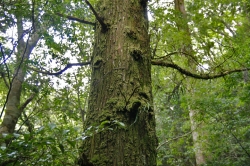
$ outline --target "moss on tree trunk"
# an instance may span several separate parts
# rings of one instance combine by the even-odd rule
[[[93,54],[91,85],[89,97],[89,106],[87,116],[85,123],[85,134],[87,137],[84,141],[82,150],[82,155],[80,161],[80,165],[94,165],[98,166],[107,165],[115,165],[119,166],[124,165],[135,166],[143,165],[152,166],[156,165],[156,151],[157,141],[155,133],[155,121],[152,103],[151,82],[151,64],[148,29],[148,24],[146,6],[146,0],[103,0],[98,5],[97,12],[103,18],[106,25],[108,25],[108,29],[105,32],[98,23],[95,33],[95,42]]]

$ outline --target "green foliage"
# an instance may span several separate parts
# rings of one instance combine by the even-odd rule
[[[190,124],[188,116],[188,111],[182,108],[181,104],[181,96],[183,96],[185,90],[181,78],[178,78],[178,75],[170,70],[168,74],[163,68],[154,67],[152,72],[153,74],[152,78],[155,80],[153,85],[154,95],[154,101],[156,114],[157,124],[157,134],[159,139],[158,152],[158,165],[192,165],[194,162],[194,152],[192,149],[192,139],[190,133]],[[174,83],[172,79],[177,82]]]
[[[22,89],[21,103],[25,103],[30,96],[35,93],[34,98],[24,110],[22,116],[18,121],[14,134],[5,135],[3,139],[11,138],[9,144],[2,144],[0,148],[0,163],[6,165],[74,165],[78,157],[81,141],[97,132],[101,132],[105,130],[126,129],[126,125],[122,122],[115,120],[106,120],[84,131],[81,130],[87,106],[88,90],[88,79],[90,75],[90,69],[85,67],[76,68],[59,76],[50,76],[36,72],[30,68],[44,71],[57,72],[64,68],[69,62],[83,62],[90,61],[93,47],[93,27],[72,21],[58,15],[72,16],[94,22],[94,17],[87,6],[83,1],[56,0],[44,1],[37,0],[31,1],[1,1],[0,12],[0,44],[1,48],[0,59],[0,72],[1,76],[0,85],[0,103],[3,107],[8,91],[8,86],[19,63],[16,63],[16,48],[19,40],[9,32],[16,33],[17,17],[23,18],[24,34],[24,39],[27,40],[28,36],[40,28],[44,30],[39,31],[40,39],[29,59],[24,62],[27,72]],[[235,73],[220,79],[206,81],[192,80],[173,69],[168,68],[152,67],[152,82],[157,124],[157,132],[159,140],[158,151],[158,165],[195,165],[195,148],[193,140],[189,113],[190,109],[196,110],[195,121],[200,125],[197,130],[202,129],[202,133],[199,139],[204,149],[207,165],[233,165],[238,166],[250,164],[250,128],[249,117],[250,81],[248,72]],[[187,13],[185,19],[183,15],[175,10],[173,2],[149,1],[149,10],[151,17],[150,23],[151,51],[153,59],[163,59],[167,62],[174,63],[189,71],[201,74],[214,74],[238,68],[249,68],[250,39],[249,34],[250,5],[248,1],[228,0],[198,0],[194,1],[185,1]],[[192,55],[188,54],[186,48],[192,44]],[[189,66],[190,60],[195,64],[195,69]],[[92,0],[91,2],[94,7],[97,1]],[[188,25],[188,31],[183,30]]]
[[[10,145],[6,148],[6,146],[1,146],[1,163],[4,162],[8,163],[9,162],[11,166],[13,162],[17,165],[63,165],[61,164],[69,165],[73,165],[77,158],[78,152],[77,147],[81,142],[76,139],[79,131],[76,127],[68,126],[63,128],[52,123],[48,123],[47,125],[40,127],[36,129],[31,133],[25,132],[27,133],[15,134],[15,132],[12,136],[13,140]]]
[[[4,85],[13,79],[14,71],[20,64],[16,62],[16,54],[15,50],[20,39],[16,39],[16,21],[17,17],[22,18],[24,31],[23,38],[26,41],[28,36],[34,33],[40,36],[40,40],[35,47],[28,60],[24,62],[25,68],[27,72],[22,88],[21,104],[26,102],[31,96],[35,96],[31,102],[25,107],[24,111],[17,124],[15,133],[12,135],[7,135],[4,139],[10,138],[11,140],[7,145],[2,143],[0,151],[0,165],[75,165],[79,154],[78,150],[82,140],[79,138],[82,132],[82,121],[85,117],[85,113],[87,106],[88,81],[89,69],[85,67],[79,67],[70,72],[63,74],[56,78],[33,71],[29,67],[44,71],[57,72],[63,68],[70,62],[85,62],[90,60],[91,44],[93,31],[92,27],[70,21],[68,19],[58,16],[57,12],[81,18],[85,17],[92,21],[95,19],[90,13],[85,3],[81,1],[76,1],[73,3],[70,1],[38,1],[2,1],[0,9],[1,39],[0,37],[1,49],[0,57],[1,67],[0,73],[3,79],[0,80],[0,87],[1,106],[3,106],[9,89]]]
[[[249,131],[250,126],[249,123],[249,115],[248,110],[249,106],[248,102],[250,97],[248,92],[249,86],[249,82],[244,82],[240,74],[233,74],[224,80],[220,80],[212,81],[209,83],[201,83],[206,85],[206,89],[201,87],[196,93],[197,98],[193,98],[191,102],[193,102],[194,108],[198,110],[202,110],[197,118],[200,122],[201,121],[205,122],[204,129],[206,129],[207,133],[204,137],[204,139],[208,140],[204,146],[206,147],[209,158],[208,165],[213,165],[215,162],[218,165],[247,165],[249,162],[249,142],[246,136]],[[197,97],[203,95],[203,98],[199,98]],[[208,88],[211,91],[207,91]]]
[[[86,97],[87,92],[82,92],[78,91],[81,98],[78,98],[72,89],[54,89],[47,87],[40,91],[40,95],[37,98],[26,110],[27,117],[24,119],[20,119],[18,126],[19,127],[18,132],[6,137],[12,137],[11,142],[8,146],[4,145],[1,146],[1,163],[5,162],[11,165],[14,163],[17,165],[73,165],[77,160],[79,152],[78,152],[82,139],[80,139],[82,131],[82,124],[80,110],[85,105],[81,105]],[[33,127],[32,127],[28,124],[33,124]],[[76,86],[74,87],[78,88],[80,87]],[[78,100],[83,100],[82,102]]]
[[[157,130],[159,139],[158,156],[158,165],[195,165],[195,148],[193,140],[189,114],[191,109],[196,111],[195,120],[198,125],[197,131],[200,131],[199,143],[203,147],[207,165],[248,165],[250,157],[249,154],[249,116],[248,112],[249,106],[249,73],[245,72],[232,74],[221,79],[205,81],[192,80],[180,74],[176,71],[168,68],[168,70],[153,66],[152,75],[155,108],[156,110]],[[211,75],[229,70],[233,70],[236,68],[245,68],[249,67],[249,11],[245,9],[250,3],[246,1],[237,1],[220,0],[216,1],[185,1],[186,11],[186,22],[181,14],[175,11],[174,7],[174,3],[164,2],[152,2],[150,8],[153,18],[150,24],[152,57],[156,59],[161,59],[169,63],[174,63],[185,69],[194,73],[207,74]],[[194,56],[184,53],[182,49],[190,44],[190,37]],[[188,24],[189,33],[179,28]],[[190,67],[190,61],[195,64],[195,68]]]

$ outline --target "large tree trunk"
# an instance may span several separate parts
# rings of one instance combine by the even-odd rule
[[[95,42],[93,54],[91,85],[89,99],[89,106],[85,123],[85,134],[89,137],[84,140],[81,159],[79,161],[81,165],[111,166],[115,165],[119,166],[126,165],[132,166],[134,165],[138,166],[143,165],[148,166],[152,166],[156,165],[156,153],[157,139],[155,133],[155,120],[152,103],[151,82],[151,64],[148,29],[148,23],[146,7],[146,0],[101,0],[97,10],[99,15],[103,18],[106,25],[108,25],[108,30],[102,29],[98,23],[95,33]]]
[[[31,35],[30,35],[26,43],[23,38],[24,34],[23,25],[23,21],[21,16],[18,16],[17,19],[18,44],[17,49],[15,69],[15,73],[14,73],[10,88],[9,93],[6,104],[5,114],[2,122],[0,128],[0,136],[1,138],[3,133],[8,134],[13,133],[18,120],[21,115],[23,108],[20,104],[21,93],[22,89],[22,84],[23,84],[26,72],[26,68],[28,68],[24,65],[27,64],[27,61],[33,49],[36,45],[40,37],[37,32]]]
[[[188,41],[185,42],[186,45],[183,46],[180,51],[183,52],[184,52],[192,58],[189,58],[188,61],[189,68],[193,71],[196,71],[196,66],[194,61],[195,57],[193,56],[194,52],[192,47],[191,36],[189,30],[188,23],[186,17],[186,12],[185,7],[184,0],[175,0],[175,10],[179,12],[182,16],[182,23],[178,25],[179,30],[185,32],[187,37],[187,38],[184,39]],[[195,115],[196,111],[194,109],[193,110],[191,105],[189,105],[189,116],[191,124],[192,135],[194,146],[195,155],[196,163],[199,166],[206,163],[206,160],[204,154],[204,149],[201,143],[200,136],[201,138],[201,130],[199,127],[203,126],[201,125],[198,126],[197,120],[195,119]],[[189,78],[187,78],[187,88],[189,91],[187,92],[191,94],[192,97],[193,91],[193,83],[191,79]]]

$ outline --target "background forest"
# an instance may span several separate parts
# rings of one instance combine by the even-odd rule
[[[151,46],[152,82],[158,141],[157,154],[157,165],[162,166],[181,166],[212,165],[239,166],[250,165],[250,74],[250,2],[246,0],[185,0],[151,0],[148,5],[149,29]],[[0,125],[0,165],[76,165],[82,143],[91,134],[91,130],[83,130],[83,122],[86,116],[91,67],[89,66],[93,49],[93,40],[95,16],[90,9],[89,3],[95,7],[96,0],[83,1],[57,0],[0,0]],[[9,121],[8,116],[15,117],[13,121]]]

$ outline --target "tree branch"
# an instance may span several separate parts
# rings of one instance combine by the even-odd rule
[[[223,20],[221,20],[219,19],[231,33],[233,36],[236,36],[235,32],[234,32],[230,26],[231,25],[229,25]]]
[[[20,106],[20,110],[23,111],[26,107],[33,99],[35,97],[35,93],[31,94],[31,96]]]
[[[61,17],[67,18],[69,20],[75,21],[86,24],[94,26],[97,25],[95,23],[88,21],[86,21],[86,20],[71,16],[67,15],[63,15],[63,14],[57,12],[56,14]]]
[[[47,71],[43,71],[30,67],[28,68],[36,72],[49,75],[53,75],[57,76],[60,75],[68,69],[74,66],[83,66],[91,64],[91,62],[83,62],[81,63],[70,63],[65,66],[65,68],[57,72],[53,73]]]
[[[36,30],[35,21],[35,0],[32,0],[32,27],[35,33]]]
[[[102,29],[104,32],[107,31],[108,27],[107,26],[104,22],[104,19],[100,17],[93,7],[89,2],[88,0],[85,0],[86,3],[89,7],[95,16],[98,21],[101,25]]]
[[[154,60],[155,60],[158,59],[156,60],[162,59],[160,60],[166,59],[175,54],[181,53],[177,51],[169,53],[168,54],[165,50],[165,53],[167,53],[167,55],[158,57],[155,56]]]
[[[166,144],[172,141],[176,140],[180,138],[185,137],[191,134],[193,131],[191,131],[189,132],[184,134],[180,136],[173,138],[169,140],[167,140],[160,144],[156,149],[158,151],[160,148],[161,147]]]
[[[173,138],[165,141],[159,145],[158,146],[156,149],[158,151],[160,148],[161,147],[166,144],[172,141],[176,140],[180,138],[185,137],[189,135],[197,129],[198,129],[198,128],[201,123],[199,123],[197,127],[189,132],[188,132],[184,134]]]
[[[219,78],[233,73],[238,72],[246,71],[250,70],[250,68],[238,69],[222,72],[219,74],[214,75],[204,74],[199,74],[193,73],[189,71],[182,68],[176,64],[172,63],[169,63],[162,60],[152,60],[151,63],[153,65],[167,67],[169,67],[177,70],[181,73],[187,76],[192,77],[197,79],[201,79],[205,80]]]

